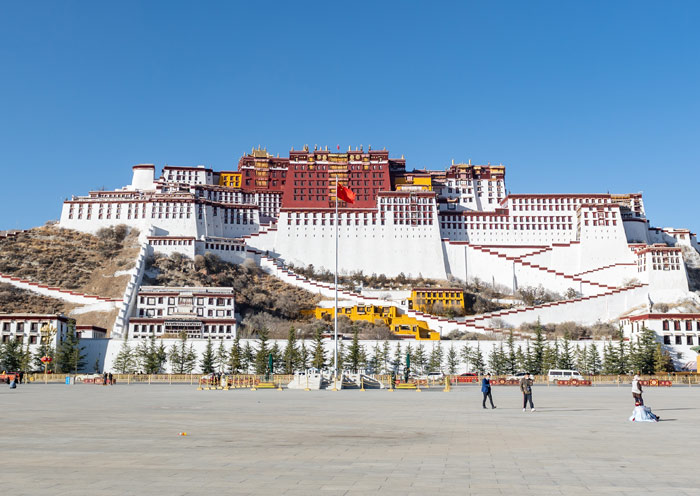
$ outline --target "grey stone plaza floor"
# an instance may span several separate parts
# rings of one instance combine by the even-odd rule
[[[220,495],[243,494],[351,495],[368,494],[513,494],[617,494],[700,495],[700,388],[679,387],[647,390],[645,400],[663,419],[658,423],[632,423],[627,420],[633,407],[628,387],[603,387],[574,389],[536,386],[534,396],[537,412],[522,413],[518,388],[503,386],[493,389],[497,410],[482,410],[478,387],[455,388],[449,393],[438,391],[286,391],[266,390],[196,391],[196,387],[180,385],[71,386],[30,384],[11,391],[4,384],[0,390],[0,409],[3,425],[0,435],[0,494],[5,496],[32,495]]]

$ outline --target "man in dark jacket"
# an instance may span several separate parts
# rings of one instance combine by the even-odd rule
[[[496,408],[493,402],[492,398],[490,382],[490,374],[486,374],[482,380],[481,390],[483,394],[483,400],[482,405],[485,410],[487,408],[486,403],[487,397],[491,404],[492,409]]]
[[[531,378],[530,374],[525,374],[520,382],[520,389],[523,394],[523,411],[526,411],[526,408],[528,401],[530,405],[531,411],[536,411],[532,399],[532,385],[534,381]]]

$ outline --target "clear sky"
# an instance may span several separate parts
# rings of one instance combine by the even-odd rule
[[[206,165],[215,169],[234,169],[240,156],[259,144],[280,155],[306,144],[387,147],[393,156],[406,155],[408,168],[445,168],[453,159],[507,164],[507,188],[515,193],[643,192],[651,224],[700,230],[696,200],[700,195],[700,2],[590,1],[518,1],[510,2],[285,2],[70,2],[0,2],[0,169],[3,177],[0,199],[0,229],[31,227],[59,217],[63,198],[103,187],[111,189],[130,183],[132,164]]]

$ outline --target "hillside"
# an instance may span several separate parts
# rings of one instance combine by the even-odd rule
[[[17,288],[9,284],[0,283],[0,313],[37,313],[44,314],[67,313],[66,303],[60,300],[37,294],[30,291]]]
[[[129,275],[115,275],[132,267],[139,249],[138,242],[138,232],[134,230],[130,232],[125,226],[101,230],[97,236],[47,225],[0,240],[0,273],[62,288],[105,297],[120,298],[128,281]]]

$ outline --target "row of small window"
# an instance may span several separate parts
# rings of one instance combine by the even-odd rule
[[[555,211],[568,211],[575,210],[578,208],[576,206],[568,205],[550,205],[546,206],[524,205],[512,205],[512,211],[534,211],[538,210]]]
[[[211,249],[225,251],[245,251],[245,246],[241,245],[220,244],[214,243],[205,243],[205,249]]]
[[[134,324],[133,329],[134,333],[157,334],[155,335],[162,334],[163,329],[163,325],[159,324]],[[228,334],[232,333],[233,327],[232,325],[204,325],[202,329],[203,333],[208,334]]]
[[[567,204],[574,203],[572,204],[584,203],[588,204],[597,203],[609,203],[608,198],[546,198],[548,199],[540,198],[516,198],[512,200],[514,204],[534,204],[538,205],[547,204]]]
[[[28,328],[30,332],[37,332],[44,326],[48,323],[39,323],[33,322],[29,324]],[[24,332],[25,328],[25,322],[16,322],[15,328],[17,332]],[[9,332],[11,329],[11,322],[2,322],[2,332]]]
[[[171,239],[167,240],[150,240],[150,244],[154,246],[184,246],[193,244],[194,240],[174,240]]]
[[[205,311],[203,308],[200,307],[196,309],[196,315],[201,316],[216,317],[232,317],[232,310],[215,310],[209,309]],[[163,316],[163,309],[139,309],[139,317],[154,317]],[[173,315],[176,313],[176,309],[173,307],[167,307],[167,315]]]
[[[511,230],[511,226],[508,224],[476,224],[468,223],[470,224],[462,223],[441,223],[441,229],[474,229],[478,230],[489,229]],[[572,224],[544,224],[540,225],[518,224],[512,226],[514,230],[572,230]]]
[[[618,221],[614,220],[610,221],[606,220],[604,221],[600,220],[598,221],[594,220],[590,222],[592,226],[611,226],[609,225],[616,226]],[[584,220],[584,225],[587,226],[589,225],[589,220]]]
[[[405,197],[397,197],[391,196],[389,197],[381,197],[379,200],[380,204],[413,204],[411,203],[420,204],[433,204],[433,199],[421,197],[417,198]]]
[[[687,319],[684,326],[686,331],[693,331],[693,321]],[[665,319],[662,323],[662,329],[666,331],[666,330],[670,330],[670,321]],[[677,320],[673,321],[673,330],[681,330],[681,321]],[[700,331],[700,321],[695,321],[696,324],[694,329]]]
[[[683,336],[674,336],[674,344],[679,345],[683,345]],[[686,336],[686,344],[691,346],[695,345],[695,341],[693,336]],[[671,340],[671,336],[667,335],[663,335],[663,341],[666,346],[672,344]],[[700,343],[700,339],[698,342]]]
[[[8,335],[3,333],[1,340],[2,343],[8,343],[13,340],[14,340],[20,343],[24,342],[24,335],[20,334],[13,336]],[[38,337],[35,335],[29,335],[29,344],[36,344],[38,341]]]
[[[183,305],[191,305],[195,303],[193,300],[196,300],[197,305],[204,305],[206,299],[208,305],[225,306],[233,304],[233,298],[229,297],[221,298],[211,297],[207,298],[201,297],[194,298],[190,296],[186,296],[178,298],[178,304]],[[165,304],[165,297],[149,297],[139,296],[139,305],[148,305]],[[176,305],[176,297],[167,297],[167,305]]]

